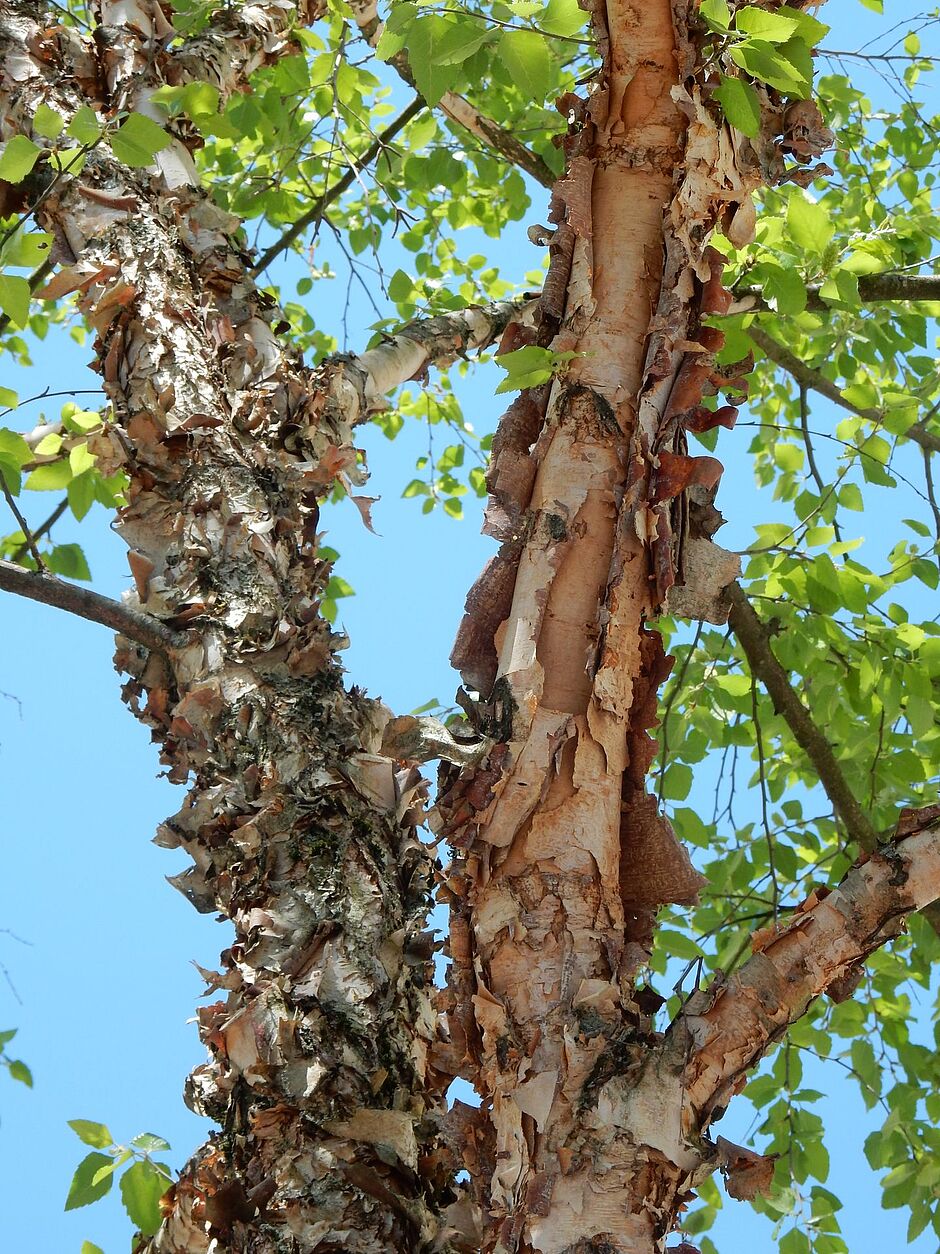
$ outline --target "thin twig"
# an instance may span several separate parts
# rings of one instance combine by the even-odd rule
[[[45,521],[32,534],[32,540],[37,542],[44,537],[59,519],[68,507],[68,497],[64,497]],[[13,554],[11,560],[15,563],[19,563],[29,548],[28,542],[24,541]]]
[[[6,483],[5,479],[0,474],[0,488],[9,507],[17,521],[24,536],[24,543],[26,548],[31,554],[36,563],[39,570],[45,570],[45,564],[36,544],[36,540],[29,528],[23,515],[19,509],[13,496]]]

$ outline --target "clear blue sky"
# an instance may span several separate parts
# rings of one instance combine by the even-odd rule
[[[9,596],[2,601],[4,647],[0,661],[0,765],[4,802],[0,936],[0,1028],[20,1026],[11,1050],[32,1065],[36,1083],[32,1092],[0,1075],[0,1173],[5,1201],[0,1217],[0,1249],[25,1254],[77,1254],[83,1238],[93,1240],[109,1254],[128,1249],[129,1226],[116,1198],[67,1215],[62,1209],[71,1173],[85,1150],[65,1125],[70,1117],[104,1121],[119,1140],[150,1130],[172,1142],[171,1165],[179,1166],[209,1128],[184,1108],[180,1095],[185,1074],[204,1057],[191,1018],[204,986],[192,962],[212,968],[228,934],[211,917],[199,916],[163,878],[184,868],[186,859],[149,843],[158,822],[178,808],[183,793],[158,777],[159,765],[147,733],[121,704],[107,630]],[[378,536],[369,534],[348,502],[327,515],[329,541],[343,553],[340,569],[359,595],[341,604],[341,618],[353,638],[346,662],[352,678],[402,713],[435,696],[449,703],[458,681],[446,662],[467,589],[493,547],[478,535],[479,516],[465,497],[468,518],[457,524],[439,512],[422,519],[417,503],[399,499],[427,436],[416,424],[390,443],[376,430],[367,433]],[[828,1094],[823,1113],[832,1129],[833,1171],[829,1186],[849,1204],[842,1214],[852,1254],[905,1245],[906,1214],[879,1209],[879,1191],[860,1150],[872,1121],[835,1065],[806,1078]],[[97,386],[85,366],[92,352],[59,335],[35,349],[35,369],[24,378],[7,368],[0,381],[26,395],[42,389]],[[54,533],[59,542],[76,539],[86,547],[97,589],[116,597],[130,582],[124,551],[99,508],[80,526],[65,518]],[[723,1254],[768,1254],[777,1247],[769,1226],[745,1205],[730,1202],[713,1236]],[[723,543],[745,543],[764,504],[747,500],[746,430],[723,435],[719,451],[735,483],[735,520]],[[525,222],[497,245],[462,233],[461,250],[494,252],[510,277],[535,265],[539,254],[525,239]],[[833,0],[824,12],[839,47],[855,47],[876,21],[853,0]],[[492,396],[497,370],[489,366],[466,389],[466,411],[482,431],[492,429],[502,408]],[[728,1115],[719,1131],[742,1140],[751,1112]],[[342,301],[341,283],[313,290],[321,319],[325,301]],[[536,188],[529,222],[543,219],[544,195]],[[911,1248],[925,1254],[937,1244],[926,1235]],[[353,325],[363,326],[373,315],[358,306]],[[33,426],[40,406],[33,406],[20,425]]]

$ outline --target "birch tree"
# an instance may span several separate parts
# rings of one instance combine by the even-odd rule
[[[16,357],[76,309],[91,336],[108,406],[2,432],[0,470],[17,529],[5,539],[0,586],[113,628],[124,697],[186,797],[156,838],[193,859],[175,886],[235,928],[197,1017],[208,1060],[186,1080],[186,1103],[218,1125],[169,1186],[149,1141],[119,1153],[100,1124],[72,1124],[91,1150],[73,1180],[70,1205],[95,1201],[121,1172],[139,1251],[484,1251],[488,1254],[647,1254],[704,1235],[719,1203],[713,1176],[785,1225],[785,1253],[843,1251],[822,1138],[798,1079],[800,1050],[839,1058],[888,1118],[866,1151],[916,1235],[937,1218],[935,1063],[912,1039],[905,981],[927,984],[938,945],[928,908],[940,895],[934,687],[940,630],[907,581],[936,589],[940,519],[933,486],[938,374],[927,349],[940,293],[931,265],[936,130],[917,105],[917,77],[933,68],[915,29],[869,56],[892,72],[900,103],[878,116],[825,43],[828,27],[799,4],[647,3],[433,5],[262,1],[236,5],[120,0],[52,7],[11,0],[0,6],[4,348]],[[323,532],[327,502],[348,494],[370,520],[357,429],[375,420],[391,435],[420,409],[456,441],[404,488],[428,510],[486,494],[485,529],[499,547],[469,594],[452,659],[462,679],[459,717],[394,712],[344,677],[335,601],[346,589]],[[396,312],[357,353],[335,353],[315,263],[293,299],[267,283],[268,269],[328,228],[345,242],[352,277],[398,233],[415,264],[379,281]],[[743,555],[718,546],[716,438],[738,440],[749,421],[755,476],[781,504]],[[81,550],[49,540],[62,510],[83,517],[95,501],[115,511],[134,586],[121,602],[90,591]],[[465,479],[460,449],[474,440],[449,380],[492,349],[517,396]],[[471,223],[496,236],[521,217],[548,262],[540,287],[461,255],[452,233]],[[878,488],[909,492],[907,537],[862,562],[851,512],[880,516]],[[716,1135],[712,1124],[746,1090],[764,1117],[760,1152]],[[446,987],[435,988],[432,900],[449,907]],[[715,815],[677,804],[716,762]],[[66,493],[44,523],[27,516],[32,490]],[[758,822],[735,819],[735,790],[751,784]],[[480,1105],[446,1101],[455,1076],[473,1084]],[[422,765],[443,762],[433,798]]]

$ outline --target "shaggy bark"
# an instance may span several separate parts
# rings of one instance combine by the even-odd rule
[[[426,365],[429,350],[458,352],[500,324],[484,312],[393,339],[363,357],[310,372],[281,349],[270,327],[278,312],[254,286],[231,220],[197,189],[190,153],[177,138],[149,170],[128,171],[101,142],[78,178],[60,177],[44,188],[37,220],[54,235],[60,269],[46,293],[80,292],[81,309],[97,333],[98,361],[115,420],[94,446],[100,465],[130,475],[129,502],[118,520],[136,585],[129,606],[163,625],[157,653],[123,639],[116,660],[130,675],[124,696],[159,741],[170,779],[192,785],[181,810],[159,829],[158,844],[186,848],[196,864],[174,881],[198,909],[229,917],[235,931],[219,972],[205,975],[220,997],[197,1013],[210,1058],[187,1082],[187,1102],[221,1124],[166,1199],[166,1222],[147,1248],[159,1251],[326,1249],[378,1252],[450,1248],[446,1206],[456,1199],[437,1137],[442,1085],[427,1063],[436,1028],[430,1001],[433,943],[424,929],[432,867],[415,833],[426,784],[411,765],[382,753],[387,709],[342,685],[338,638],[317,611],[329,565],[317,555],[317,499],[339,479],[350,486],[360,477],[351,431],[387,387]],[[214,76],[224,96],[285,47],[287,11],[275,3],[226,13],[194,43],[167,51],[167,23],[158,4],[102,3],[98,40],[38,20],[36,6],[27,0],[0,9],[0,81],[4,135],[27,134],[40,102],[69,116],[80,103],[96,104],[106,122],[119,107],[145,109],[158,84]]]

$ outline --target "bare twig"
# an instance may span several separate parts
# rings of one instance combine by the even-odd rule
[[[42,572],[33,572],[0,559],[0,589],[52,606],[108,627],[136,641],[151,650],[164,653],[169,649],[178,649],[187,642],[189,636],[174,630],[156,618],[133,609],[93,591],[61,580]]]
[[[31,532],[25,519],[18,507],[14,498],[1,474],[0,476],[0,489],[23,534],[25,547],[31,554],[36,563],[39,570],[45,570],[45,564],[36,544],[36,539]]]

